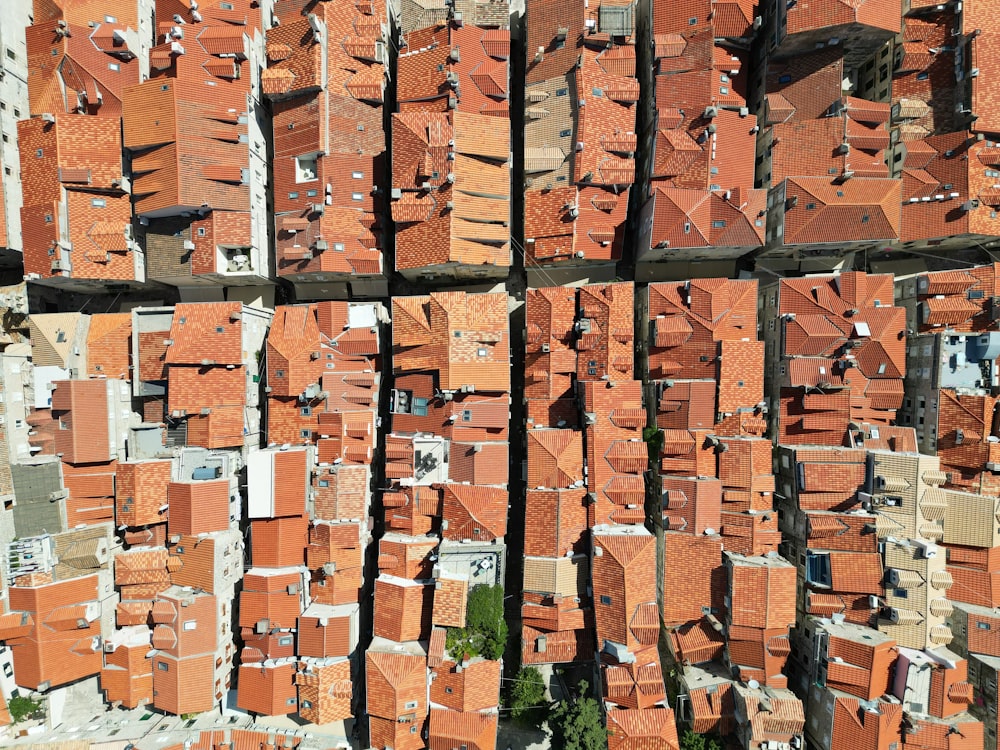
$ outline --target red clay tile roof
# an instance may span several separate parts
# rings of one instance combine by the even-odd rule
[[[372,716],[395,721],[410,714],[415,714],[419,723],[427,713],[426,677],[427,663],[426,658],[407,653],[391,653],[368,650],[365,655],[367,698],[366,711]],[[412,701],[417,703],[416,709],[406,708],[406,704]]]
[[[375,618],[374,635],[398,642],[425,640],[429,637],[432,624],[433,602],[435,590],[433,581],[414,581],[381,574],[375,582]]]
[[[622,708],[639,709],[649,709],[664,702],[666,698],[663,677],[658,658],[652,655],[652,659],[641,664],[633,663],[619,665],[601,664],[601,676],[604,701]]]
[[[786,178],[785,193],[786,199],[784,244],[804,244],[829,242],[831,237],[840,237],[842,242],[859,242],[897,239],[900,229],[901,185],[897,180],[857,177],[838,185],[831,182],[828,177]]]
[[[175,306],[169,338],[173,343],[167,347],[166,361],[168,365],[203,365],[207,361],[214,365],[231,365],[238,366],[243,364],[242,343],[242,303],[198,303],[188,304],[180,303]]]
[[[788,628],[795,622],[795,606],[796,568],[780,558],[748,558],[726,552],[724,556],[729,570],[729,599],[731,603],[728,615],[731,625],[758,628]]]
[[[62,455],[62,460],[69,464],[105,462],[112,457],[111,435],[108,426],[108,411],[111,407],[108,396],[108,383],[103,380],[67,380],[53,382],[56,387],[52,393],[51,410],[53,418],[58,420],[59,429],[55,432],[55,450]]]
[[[678,662],[686,664],[697,664],[709,662],[719,658],[723,655],[724,641],[723,636],[707,619],[703,618],[693,623],[689,623],[679,628],[668,631],[668,635],[673,655]]]
[[[131,334],[131,313],[112,313],[91,315],[87,339],[88,356],[87,360],[88,374],[92,376],[102,376],[131,381],[130,360]]]
[[[436,708],[431,708],[428,730],[428,747],[432,750],[445,750],[462,745],[467,746],[469,750],[495,750],[497,737],[498,713],[483,713],[474,711],[462,712]]]
[[[483,542],[501,539],[506,533],[508,494],[503,488],[450,483],[443,485],[442,537],[446,539],[461,541],[466,539]]]
[[[506,296],[502,294],[467,294],[463,292],[435,292],[423,297],[394,297],[393,302],[393,322],[394,372],[399,373],[438,370],[438,384],[441,389],[458,391],[462,385],[473,385],[477,392],[507,392],[510,386],[509,369],[505,366],[509,356],[509,343]]]
[[[592,576],[594,590],[595,614],[599,647],[603,647],[606,641],[621,644],[634,654],[655,644],[658,632],[658,609],[655,604],[655,544],[652,536],[635,527],[612,527],[613,531],[597,531],[594,536],[595,551],[593,559]]]
[[[483,659],[479,659],[460,666],[453,661],[447,660],[433,670],[430,692],[431,703],[456,711],[472,712],[477,711],[487,711],[497,706],[500,694],[501,675],[499,662]]]

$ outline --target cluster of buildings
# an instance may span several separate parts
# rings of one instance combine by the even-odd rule
[[[996,442],[991,391],[996,376],[989,310],[994,266],[900,277],[856,272],[786,279],[759,286],[756,280],[703,279],[648,285],[646,299],[648,388],[661,434],[655,510],[664,534],[660,607],[676,675],[676,719],[682,728],[734,738],[746,750],[775,747],[926,747],[996,748],[995,658],[988,636],[995,612],[993,551],[997,493],[989,451]]]
[[[644,474],[650,462],[642,434],[646,423],[642,382],[634,377],[634,284],[621,282],[578,287],[551,287],[528,290],[526,304],[525,404],[527,442],[521,650],[523,665],[584,664],[595,661],[611,747],[677,747],[677,731],[665,690],[657,646],[660,634],[657,584],[656,537],[644,526],[646,494]]]
[[[508,426],[510,414],[510,336],[506,293],[433,292],[429,296],[395,297],[392,302],[392,387],[388,397],[389,423],[385,443],[384,533],[378,542],[372,639],[365,654],[366,706],[371,746],[401,750],[429,747],[496,747],[505,627],[502,623],[508,501]]]
[[[168,714],[187,715],[231,706],[261,716],[293,714],[320,725],[355,717],[361,668],[359,607],[365,587],[364,553],[371,536],[369,520],[380,386],[380,332],[388,316],[381,304],[333,302],[278,308],[272,313],[234,302],[134,308],[130,313],[30,315],[27,322],[28,341],[11,344],[2,351],[3,449],[4,610],[0,630],[17,688],[44,693],[51,708],[63,705],[57,697],[83,681],[109,705],[128,709],[146,706]],[[261,446],[265,435],[282,440]]]
[[[636,181],[637,123],[640,93],[636,70],[636,3],[598,0],[593,3],[564,3],[553,0],[527,0],[523,19],[525,52],[524,125],[524,257],[533,284],[545,285],[545,269],[557,266],[584,266],[592,273],[614,277],[614,263],[622,257],[631,188]]]
[[[988,0],[823,0],[650,2],[529,0],[514,9],[504,0],[149,0],[0,2],[0,270],[28,283],[0,289],[0,726],[12,721],[5,702],[25,690],[45,697],[51,727],[60,728],[84,692],[115,708],[189,717],[208,712],[323,726],[336,742],[389,750],[496,750],[504,676],[534,665],[555,685],[584,674],[599,698],[610,750],[676,750],[687,729],[745,750],[997,750],[1000,608],[1000,264],[978,266],[947,254],[1000,239],[999,25]],[[312,748],[305,731],[277,734],[232,726],[191,737],[181,748]],[[944,269],[898,276],[850,270],[868,252],[929,253]],[[681,278],[697,265],[721,277],[634,284],[630,263],[642,278]],[[508,563],[523,573],[521,591],[503,591]]]

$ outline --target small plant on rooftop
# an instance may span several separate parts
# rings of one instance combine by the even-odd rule
[[[9,699],[8,708],[13,723],[18,723],[26,719],[33,718],[40,718],[44,715],[41,702],[28,697],[19,695]]]
[[[508,634],[507,624],[504,618],[503,605],[504,594],[501,586],[476,585],[469,590],[465,628],[449,628],[446,634],[446,648],[453,658],[460,659],[466,654],[470,656],[481,656],[493,660],[498,660],[502,657]]]

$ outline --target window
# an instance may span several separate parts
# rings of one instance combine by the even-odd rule
[[[310,439],[312,434],[310,429],[303,429],[301,430],[300,431],[300,437],[306,439]]]
[[[603,95],[603,91],[601,88],[593,87],[592,90],[592,95],[599,98],[604,96]]]
[[[16,59],[16,54],[14,50],[9,48],[6,51],[6,55],[9,59],[14,60]]]
[[[275,377],[278,378],[284,378],[285,376],[285,371],[283,370],[276,370],[275,373]]]
[[[604,605],[611,605],[612,601],[611,597],[606,595],[601,595],[600,598],[600,603]]]
[[[869,223],[870,219],[870,215],[863,215],[860,221],[864,224]]]
[[[60,330],[58,331],[57,332],[57,343],[62,343],[66,341],[66,336],[64,331]]]
[[[559,136],[562,137],[568,137],[572,135],[572,130],[570,129],[565,129],[560,131]]]
[[[328,488],[329,486],[329,481],[325,479],[323,479],[318,481],[318,486],[321,488]]]
[[[988,630],[992,629],[990,623],[981,621],[976,622],[976,627],[979,629]]]
[[[684,232],[685,234],[690,233],[691,225],[689,222],[685,222],[684,225]]]
[[[464,409],[462,412],[462,422],[472,422],[472,411],[468,409]]]
[[[786,74],[780,76],[778,80],[779,84],[784,84],[791,83],[792,79],[791,75]]]
[[[449,686],[445,687],[445,693],[448,694],[452,694],[453,692],[453,688]]]
[[[690,17],[689,20],[689,25],[693,26],[698,24],[697,23],[697,18],[695,17]]]
[[[299,193],[297,192],[289,192],[288,194],[288,198],[292,200],[298,199],[299,197]]]
[[[595,376],[597,375],[597,360],[590,360],[588,363],[588,374]]]
[[[225,332],[225,328],[221,326],[219,326],[215,328],[216,333],[220,333],[220,334]]]
[[[283,636],[278,639],[278,646],[291,646],[293,643],[293,636]]]
[[[893,590],[893,595],[898,598],[908,598],[908,593],[906,589],[897,589],[899,588]]]
[[[38,158],[42,158],[44,154],[44,153],[43,149],[39,148],[40,149],[36,149],[36,157]]]
[[[556,96],[564,96],[568,95],[568,88],[561,88],[556,90]]]
[[[312,181],[317,179],[317,158],[314,156],[300,156],[296,158],[296,183]]]
[[[193,631],[197,629],[197,625],[196,620],[191,620],[183,622],[183,626],[183,631]]]
[[[205,227],[199,227],[197,230],[197,236],[202,237],[206,236],[207,232]]]
[[[404,704],[404,709],[409,710],[416,709],[418,705],[418,701],[409,701]]]
[[[164,662],[160,661],[162,662],[157,662],[157,669],[160,671],[168,671],[169,667],[168,663]]]
[[[315,189],[309,189],[311,190],[307,190],[306,195],[308,197],[317,197],[318,193],[319,192]]]
[[[929,77],[929,73],[925,71],[917,74],[917,80],[927,80]]]
[[[364,176],[363,172],[359,171],[355,171],[353,172],[352,173],[352,178],[355,179],[362,179],[365,177]]]
[[[311,407],[309,406],[305,406],[300,409],[300,415],[306,417],[311,416]]]
[[[479,357],[483,357],[487,356],[488,352],[489,351],[485,348],[479,348],[477,352],[477,353]]]
[[[817,207],[815,203],[807,203],[805,206],[806,210],[813,210]]]
[[[117,21],[116,17],[108,15],[104,16],[105,23],[116,23]]]
[[[715,220],[711,222],[713,228],[725,228],[726,224],[726,220]]]
[[[182,546],[177,546],[174,550],[176,554],[184,554],[185,550],[186,549]]]
[[[234,7],[233,3],[229,2],[221,2],[220,4],[220,8],[224,10],[232,10],[235,8]]]
[[[344,252],[345,247],[344,243],[340,242],[335,242],[333,247],[334,251],[340,252]]]
[[[362,193],[358,192],[353,192],[352,195],[352,200],[357,201],[362,201],[364,200],[364,196]]]
[[[292,706],[296,705],[297,701],[296,697],[291,697],[286,700],[286,705],[288,706]]]
[[[91,206],[101,208],[106,207],[106,199],[95,198],[91,200]]]

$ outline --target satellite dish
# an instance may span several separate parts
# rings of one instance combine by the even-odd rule
[[[760,685],[759,681],[755,680],[756,679],[751,679],[748,683],[748,687],[753,690],[759,689]]]

